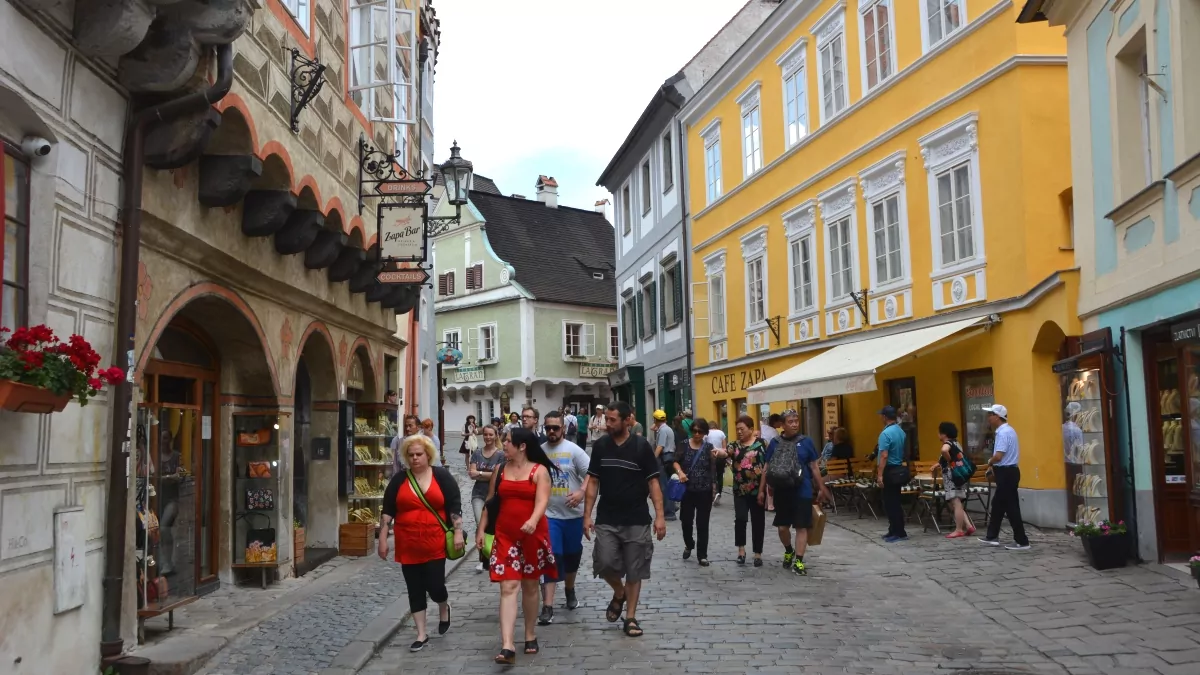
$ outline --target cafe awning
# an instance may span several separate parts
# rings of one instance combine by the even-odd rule
[[[748,388],[748,404],[758,404],[873,391],[877,389],[875,378],[878,369],[900,359],[914,354],[938,342],[968,329],[988,324],[992,321],[987,317],[978,317],[840,345],[833,348],[781,373]]]

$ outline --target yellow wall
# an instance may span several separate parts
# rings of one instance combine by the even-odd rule
[[[1015,24],[1018,6],[1006,1],[967,0],[968,24],[929,55],[923,55],[917,3],[894,1],[897,72],[864,100],[860,66],[858,2],[851,0],[845,6],[846,73],[850,107],[822,126],[819,121],[818,54],[812,27],[836,2],[820,2],[754,63],[747,63],[714,103],[707,109],[686,109],[689,196],[693,225],[695,283],[705,281],[704,259],[724,249],[728,367],[710,371],[709,342],[696,340],[696,414],[714,415],[717,401],[730,400],[730,422],[736,413],[732,401],[744,397],[742,373],[760,369],[772,377],[820,351],[771,357],[770,351],[788,350],[789,270],[783,215],[899,150],[903,152],[913,319],[949,312],[935,310],[929,181],[918,139],[974,112],[977,116],[986,289],[983,299],[953,308],[962,309],[1024,295],[1053,273],[1073,268],[1068,214],[1061,196],[1071,185],[1065,41],[1059,28]],[[944,418],[961,423],[957,372],[992,367],[998,401],[1010,407],[1014,424],[1028,445],[1023,451],[1024,485],[1063,488],[1058,387],[1050,369],[1057,343],[1044,353],[1032,351],[1042,326],[1049,321],[1067,335],[1080,333],[1074,310],[1074,274],[1068,273],[1064,284],[1027,309],[1007,313],[988,335],[959,343],[880,373],[879,392],[843,397],[844,416],[861,457],[873,447],[887,379],[916,376],[924,459],[936,438],[936,424]],[[771,335],[766,359],[746,363],[745,271],[740,238],[766,224],[768,317],[781,317],[779,346]],[[782,76],[777,60],[802,37],[808,40],[805,63],[809,136],[785,154]],[[755,82],[761,83],[761,111],[765,168],[742,183],[741,107],[736,99]],[[703,130],[718,117],[720,121],[724,197],[707,204]],[[868,286],[868,210],[860,185],[855,192],[859,286]],[[818,307],[824,309],[828,273],[824,258],[826,232],[818,209],[814,234]],[[713,378],[732,374],[736,385],[731,392],[713,392]],[[696,285],[697,312],[707,312],[707,287]],[[828,339],[822,312],[819,337]]]

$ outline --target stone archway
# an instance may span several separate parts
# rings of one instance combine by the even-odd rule
[[[293,460],[293,518],[305,531],[305,563],[297,566],[298,574],[311,568],[336,552],[339,523],[344,521],[338,495],[337,431],[338,425],[338,379],[334,346],[330,334],[323,324],[315,321],[306,331],[301,343],[296,365],[294,404],[294,422],[295,446]]]

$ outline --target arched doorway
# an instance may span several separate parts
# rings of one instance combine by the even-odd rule
[[[180,301],[164,313],[141,354],[141,397],[138,414],[138,484],[135,496],[141,526],[143,513],[157,521],[157,536],[138,529],[139,577],[164,577],[166,582],[152,594],[138,586],[148,610],[166,612],[172,605],[191,596],[208,593],[232,578],[232,570],[245,561],[247,533],[254,528],[279,534],[279,551],[286,551],[291,538],[279,527],[290,515],[279,452],[288,446],[292,426],[285,420],[291,411],[280,411],[274,372],[265,352],[262,329],[245,303],[231,292],[214,286],[190,290],[196,295],[185,304]],[[247,502],[251,483],[272,492],[270,508],[252,508]],[[240,439],[246,431],[257,432],[261,439],[248,446]],[[251,477],[250,462],[263,465],[265,477]],[[273,570],[291,557],[282,553],[267,566]]]
[[[293,458],[293,521],[305,530],[305,564],[297,568],[302,573],[337,553],[338,528],[343,519],[338,496],[338,469],[335,453],[338,425],[337,375],[332,344],[327,332],[314,326],[305,334],[296,367],[294,402],[294,427],[296,443]]]

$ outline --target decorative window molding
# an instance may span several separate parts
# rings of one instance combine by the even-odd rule
[[[748,109],[759,105],[761,100],[761,81],[754,81],[736,98],[736,102],[741,108],[744,113]]]
[[[846,73],[847,63],[845,23],[845,12],[846,2],[842,0],[834,5],[825,15],[814,24],[812,32],[816,37],[818,68],[817,76],[819,99],[819,119],[822,125],[837,117],[849,107],[849,93]],[[831,91],[826,89],[826,79],[830,81]]]
[[[745,279],[744,283],[745,293],[745,315],[747,332],[764,327],[769,314],[768,279],[766,248],[767,226],[763,225],[741,238],[742,255],[745,268]]]
[[[703,259],[708,290],[708,305],[709,337],[710,343],[724,340],[727,334],[725,278],[726,260],[726,251],[722,249]]]
[[[788,291],[789,321],[815,314],[819,307],[819,295],[818,266],[816,262],[815,212],[816,204],[815,200],[810,200],[798,208],[784,214],[784,229],[788,244]],[[804,333],[807,339],[807,327]]]
[[[801,37],[776,60],[776,64],[780,66],[782,74],[785,78],[789,75],[805,67],[806,58],[806,52],[808,41],[807,37]]]
[[[897,151],[863,171],[859,176],[859,182],[867,208],[867,232],[869,287],[872,292],[890,291],[911,285],[911,260],[905,182],[905,170],[906,152]],[[899,265],[900,271],[898,276],[882,281],[878,272],[876,227],[877,206],[883,211],[884,227],[893,222],[898,231],[885,230],[882,234],[885,243],[890,249],[892,244],[898,244]],[[897,263],[889,259],[886,263],[889,268]]]
[[[708,277],[719,275],[724,273],[726,264],[726,251],[722,249],[704,258],[702,262],[705,267],[705,273]]]
[[[806,65],[806,50],[808,42],[807,38],[801,38],[775,62],[781,67],[785,130],[785,146],[789,149],[809,134]]]
[[[818,46],[839,34],[844,33],[844,25],[846,0],[839,0],[820,18],[813,24],[810,33],[816,36]]]
[[[895,38],[895,14],[892,0],[862,0],[859,5],[858,20],[861,82],[863,94],[874,90],[887,81],[897,73]]]
[[[700,132],[704,147],[705,182],[706,188],[706,203],[711,204],[718,200],[723,194],[720,132],[720,118],[716,118]]]
[[[943,41],[961,30],[968,22],[965,0],[919,0],[919,6],[922,46],[922,53],[927,53]],[[931,14],[930,9],[936,10]]]
[[[861,286],[858,262],[858,235],[856,209],[857,178],[851,177],[818,195],[820,215],[824,229],[824,255],[826,275],[826,308],[830,309],[853,303],[850,292],[859,290]],[[834,273],[841,277],[836,285],[833,280]]]
[[[971,112],[937,130],[918,139],[924,166],[927,172],[933,267],[931,278],[938,279],[987,265],[984,246],[984,225],[982,217],[982,197],[978,143],[978,114]],[[939,177],[964,166],[968,169],[969,205],[971,248],[969,256],[959,253],[956,259],[949,261],[944,260],[942,242],[942,200],[939,196]],[[951,181],[957,195],[957,184],[951,176]]]
[[[741,238],[741,245],[743,258],[751,258],[763,254],[766,245],[767,225],[762,225]]]
[[[810,199],[794,209],[784,213],[782,217],[784,226],[786,239],[791,240],[809,231],[814,229],[816,217],[816,201]]]
[[[744,180],[761,170],[764,164],[761,116],[761,81],[755,81],[736,99],[741,111],[742,163]]]
[[[699,132],[700,137],[701,137],[706,145],[720,140],[720,128],[721,118],[715,118]]]

